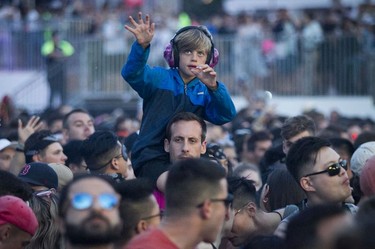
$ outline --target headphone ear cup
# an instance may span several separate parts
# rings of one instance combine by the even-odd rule
[[[213,68],[214,67],[216,66],[219,61],[219,52],[215,47],[213,53],[213,54],[211,59],[209,63],[209,66]]]
[[[166,47],[164,51],[164,57],[169,66],[172,68],[174,67],[174,60],[172,44],[170,42]]]

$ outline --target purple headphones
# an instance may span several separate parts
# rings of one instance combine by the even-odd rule
[[[175,39],[178,35],[190,29],[196,29],[201,31],[202,32],[210,39],[211,43],[211,50],[207,58],[206,65],[207,63],[210,67],[214,67],[218,62],[219,58],[219,54],[218,50],[214,47],[214,42],[213,44],[212,36],[209,32],[205,26],[186,26],[177,31],[175,35],[173,37],[170,42],[166,47],[164,51],[164,57],[168,64],[171,68],[175,68],[178,67],[179,61],[179,53]]]

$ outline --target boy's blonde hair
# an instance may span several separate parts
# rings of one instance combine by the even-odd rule
[[[183,51],[192,50],[204,50],[207,54],[207,58],[206,63],[209,63],[212,55],[213,48],[213,44],[211,35],[205,27],[201,26],[196,26],[185,29],[187,30],[181,32],[181,33],[177,32],[177,34],[173,40],[173,52],[175,57],[179,57],[179,52]]]

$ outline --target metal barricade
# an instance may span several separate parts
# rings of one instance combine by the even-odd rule
[[[240,39],[234,36],[214,36],[215,45],[220,52],[220,60],[215,69],[218,74],[218,80],[224,82],[232,95],[250,95],[258,90],[266,90],[277,95],[309,96],[340,95],[358,96],[374,94],[375,66],[375,55],[374,48],[367,50],[356,36],[347,36],[326,38],[314,51],[304,51],[299,45],[294,53],[278,57],[262,50],[262,43],[251,39]],[[67,89],[70,102],[77,103],[85,98],[116,98],[129,100],[138,96],[122,78],[120,72],[130,49],[132,40],[115,43],[102,37],[90,34],[93,26],[92,20],[65,20],[59,27],[67,40],[71,42],[75,48],[75,54],[68,61]],[[39,71],[44,69],[44,59],[40,52],[44,37],[42,31],[27,32],[15,29],[5,24],[0,24],[0,50],[1,54],[0,69],[9,71],[22,69]],[[152,48],[151,53],[155,54],[149,58],[160,58],[148,61],[150,65],[157,66],[166,66],[161,60],[164,51]],[[47,27],[56,27],[49,23]]]

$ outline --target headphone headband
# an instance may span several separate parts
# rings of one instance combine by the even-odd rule
[[[192,29],[196,29],[204,33],[210,40],[212,45],[213,45],[213,38],[211,34],[209,32],[205,26],[185,26],[177,31],[171,40],[171,42],[174,42],[175,38],[182,33],[188,30]]]
[[[179,62],[177,45],[175,42],[176,37],[187,30],[194,29],[198,30],[205,34],[209,39],[211,43],[211,48],[210,53],[207,59],[206,63],[213,67],[218,63],[219,52],[218,51],[214,46],[213,40],[212,36],[208,30],[205,26],[187,26],[178,30],[172,38],[169,43],[164,52],[164,57],[168,63],[171,68],[178,67]]]

